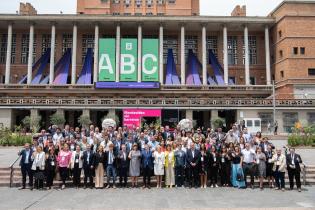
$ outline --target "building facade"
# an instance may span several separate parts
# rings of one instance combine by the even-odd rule
[[[106,113],[116,113],[122,119],[122,110],[126,108],[147,109],[162,109],[162,124],[174,124],[183,117],[195,120],[198,126],[210,126],[213,121],[219,117],[225,119],[227,128],[233,123],[248,118],[260,118],[262,130],[266,132],[268,124],[277,121],[280,133],[290,132],[296,121],[300,121],[304,124],[313,124],[315,120],[315,87],[314,82],[315,56],[313,50],[315,32],[311,30],[314,18],[312,14],[315,9],[315,4],[310,1],[284,1],[268,17],[247,17],[243,7],[233,11],[233,16],[199,16],[199,1],[180,1],[188,5],[174,4],[180,8],[167,11],[167,6],[172,1],[161,1],[165,7],[162,15],[157,12],[147,14],[147,1],[141,1],[143,6],[141,15],[136,14],[134,7],[137,1],[131,1],[132,13],[126,5],[126,1],[91,1],[78,0],[78,15],[0,15],[0,100],[0,124],[12,128],[28,115],[41,115],[43,126],[48,126],[50,115],[57,112],[65,115],[68,123],[72,126],[78,126],[77,118],[83,114],[89,115],[92,121],[98,125]],[[95,84],[99,81],[99,40],[109,38],[116,40],[114,48],[116,55],[116,72],[120,72],[120,59],[121,40],[126,39],[137,39],[137,54],[141,55],[143,39],[158,39],[159,89],[98,89]],[[88,82],[79,82],[88,64],[91,68]],[[178,77],[178,82],[171,83],[167,80],[170,75]],[[119,4],[120,10],[114,10],[113,2]],[[193,56],[195,59],[197,70],[192,68]],[[137,73],[141,76],[142,68],[138,64]],[[170,57],[174,64],[170,73]],[[181,11],[181,8],[189,8],[188,11]],[[152,1],[155,6],[160,1]],[[140,55],[137,62],[142,63]],[[141,82],[141,77],[135,83]],[[189,78],[194,77],[193,83]]]

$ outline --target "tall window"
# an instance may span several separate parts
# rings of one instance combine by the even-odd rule
[[[314,125],[315,123],[315,112],[311,113],[308,113],[308,125]]]
[[[176,65],[178,62],[178,41],[177,37],[165,36],[164,35],[163,44],[163,56],[164,64],[168,63],[167,62],[168,49],[172,49],[173,50],[173,54],[175,63]]]
[[[46,52],[49,47],[50,49],[51,43],[51,34],[43,34],[42,37],[42,44],[41,48],[42,52],[42,55]]]
[[[207,36],[206,42],[207,58],[207,64],[209,60],[209,55],[208,50],[209,52],[210,48],[215,55],[217,57],[218,44],[217,37],[218,36]]]
[[[62,51],[63,55],[69,48],[72,48],[72,34],[63,34],[62,45]]]
[[[2,34],[0,38],[0,63],[3,64],[6,62],[6,58],[7,42],[7,34]]]
[[[137,7],[141,7],[142,3],[142,0],[135,0],[135,3]]]
[[[258,114],[261,119],[261,125],[263,129],[267,129],[268,125],[269,122],[271,126],[273,123],[273,114],[270,112],[261,112],[259,113]]]
[[[228,36],[228,64],[231,65],[236,65],[238,60],[237,57],[237,36]]]
[[[188,54],[191,49],[195,55],[198,51],[198,37],[196,36],[187,35],[186,37],[185,35],[185,56],[186,62],[188,58]]]
[[[11,64],[14,64],[16,61],[16,34],[13,34],[12,37],[12,41],[11,56]]]
[[[84,62],[88,48],[92,48],[94,51],[94,35],[90,34],[84,34],[82,37],[82,62]]]
[[[256,36],[248,36],[249,55],[249,64],[252,65],[257,64],[257,43]],[[243,66],[245,63],[245,48],[244,37],[243,40]]]
[[[294,127],[296,122],[298,122],[298,113],[296,112],[291,112],[287,113],[283,113],[283,127],[284,131],[290,133],[292,132],[292,128]]]
[[[29,34],[22,34],[21,51],[21,63],[23,64],[27,64],[28,62],[29,46]],[[36,58],[36,44],[37,46],[36,38],[36,34],[34,34],[33,52],[33,60],[32,62],[33,64]]]

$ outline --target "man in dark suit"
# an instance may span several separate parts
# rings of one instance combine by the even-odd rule
[[[153,168],[153,161],[152,152],[151,152],[148,144],[145,144],[144,149],[141,153],[142,158],[142,162],[143,178],[144,185],[143,188],[147,188],[150,189],[151,176]]]
[[[117,166],[116,162],[116,157],[114,151],[114,147],[113,143],[110,143],[109,146],[109,151],[106,151],[105,154],[105,164],[107,179],[107,187],[105,188],[110,188],[110,179],[113,178],[113,187],[115,190],[116,186],[115,184],[116,178],[116,166]]]
[[[119,182],[121,187],[127,187],[127,175],[129,168],[129,162],[128,155],[126,147],[127,146],[123,143],[121,146],[121,151],[119,151],[118,156],[118,166],[119,178]],[[121,182],[124,181],[124,184]]]
[[[87,181],[89,178],[89,182],[90,188],[93,188],[93,183],[94,165],[93,167],[94,159],[94,153],[91,149],[91,145],[89,143],[86,148],[86,151],[83,152],[83,161],[84,179],[84,189],[88,188],[87,187]]]
[[[200,157],[200,151],[195,149],[195,144],[193,143],[191,143],[190,148],[187,152],[186,158],[189,175],[189,184],[191,189],[194,185],[195,188],[199,187],[199,175],[198,164]]]
[[[290,190],[293,190],[294,184],[294,178],[295,178],[298,191],[301,192],[301,183],[300,176],[301,170],[300,163],[302,163],[302,159],[301,159],[300,155],[296,154],[294,148],[290,148],[290,153],[286,155],[286,160],[288,173],[290,185]]]
[[[171,131],[170,133],[169,127],[167,124],[165,127],[165,130],[162,134],[163,139],[166,140],[169,138],[171,138],[171,140],[174,140],[174,135]]]
[[[22,157],[21,158],[20,163],[22,175],[22,187],[19,189],[25,189],[26,183],[26,176],[30,177],[29,178],[29,185],[31,190],[33,190],[33,176],[31,168],[32,168],[32,161],[33,163],[32,157],[33,151],[30,147],[30,144],[26,143],[24,146],[24,149],[17,154]]]
[[[268,137],[264,137],[260,143],[259,146],[260,147],[262,148],[262,152],[266,154],[267,152],[268,145],[271,145],[273,149],[275,148],[273,144],[272,143],[267,140],[269,140]]]

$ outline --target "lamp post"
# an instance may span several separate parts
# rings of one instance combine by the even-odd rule
[[[273,100],[273,125],[275,125],[276,119],[276,104],[275,89],[275,83],[273,79],[272,83],[273,89],[273,96],[272,94]]]

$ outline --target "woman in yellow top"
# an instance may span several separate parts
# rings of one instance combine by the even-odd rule
[[[172,188],[175,183],[175,174],[174,170],[175,162],[174,150],[173,152],[172,147],[169,143],[166,148],[165,155],[165,170],[166,180],[165,178],[166,187],[168,187]]]

